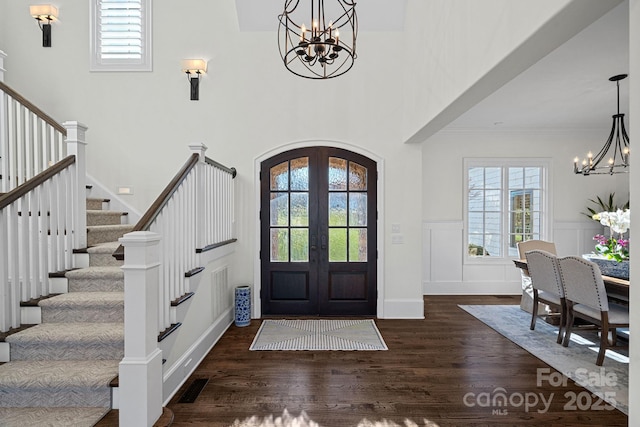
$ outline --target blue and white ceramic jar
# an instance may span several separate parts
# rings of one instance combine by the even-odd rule
[[[251,318],[251,287],[247,285],[237,286],[235,289],[235,325],[239,327],[249,326]]]

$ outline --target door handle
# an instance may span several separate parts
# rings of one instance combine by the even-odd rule
[[[317,237],[314,235],[312,235],[311,238],[311,245],[310,249],[314,251],[317,249]]]
[[[327,248],[327,240],[326,235],[323,234],[321,237],[321,249],[324,250]]]

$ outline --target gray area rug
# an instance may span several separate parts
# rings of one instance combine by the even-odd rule
[[[607,349],[604,364],[600,367],[595,364],[599,346],[596,331],[584,331],[572,332],[571,342],[566,348],[556,342],[558,329],[539,318],[533,331],[529,329],[531,315],[516,305],[458,305],[464,310],[524,349],[619,410],[628,415],[628,371],[629,365],[628,348],[624,347]]]
[[[388,349],[381,335],[372,319],[344,320],[330,320],[318,319],[308,320],[283,319],[279,320],[263,320],[259,330],[249,350],[323,350],[327,351],[336,350],[384,350]]]

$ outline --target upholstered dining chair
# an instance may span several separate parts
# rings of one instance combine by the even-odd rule
[[[609,332],[612,337],[612,345],[615,345],[617,327],[629,327],[629,311],[627,307],[616,304],[609,303],[605,287],[599,267],[594,263],[575,256],[570,256],[558,259],[562,283],[564,287],[567,305],[567,317],[566,330],[562,346],[568,346],[570,340],[574,318],[578,317],[596,325],[601,329],[600,347],[596,362],[599,367],[603,364],[606,349],[609,344]]]
[[[517,245],[518,250],[520,259],[525,259],[525,253],[532,250],[542,250],[557,256],[557,253],[555,243],[547,241],[541,240],[526,240],[528,241],[518,242]]]
[[[558,258],[552,253],[541,250],[532,250],[525,253],[526,258],[533,291],[533,306],[536,308],[539,302],[545,303],[556,308],[560,311],[560,321],[557,339],[557,343],[560,344],[563,338],[563,328],[565,328],[567,313],[564,290],[558,264]],[[531,321],[530,329],[534,330],[537,317],[537,312],[533,309]]]
[[[524,269],[521,269],[522,293],[521,303],[520,305],[521,309],[530,313],[535,312],[539,314],[546,312],[547,307],[539,305],[533,305],[533,291],[531,285],[531,279],[528,271]],[[529,241],[518,242],[517,245],[519,255],[519,259],[525,259],[525,252],[533,250],[543,250],[552,254],[557,255],[555,244],[552,242],[541,240],[527,240]]]

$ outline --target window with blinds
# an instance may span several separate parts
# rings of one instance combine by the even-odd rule
[[[548,226],[550,221],[549,196],[549,179],[548,175],[549,163],[548,159],[475,159],[467,158],[465,162],[465,174],[466,190],[465,211],[467,260],[509,259],[518,256],[517,243],[523,241],[534,239],[549,239]]]
[[[151,53],[151,0],[91,0],[91,59],[90,70],[95,71],[152,71]]]

